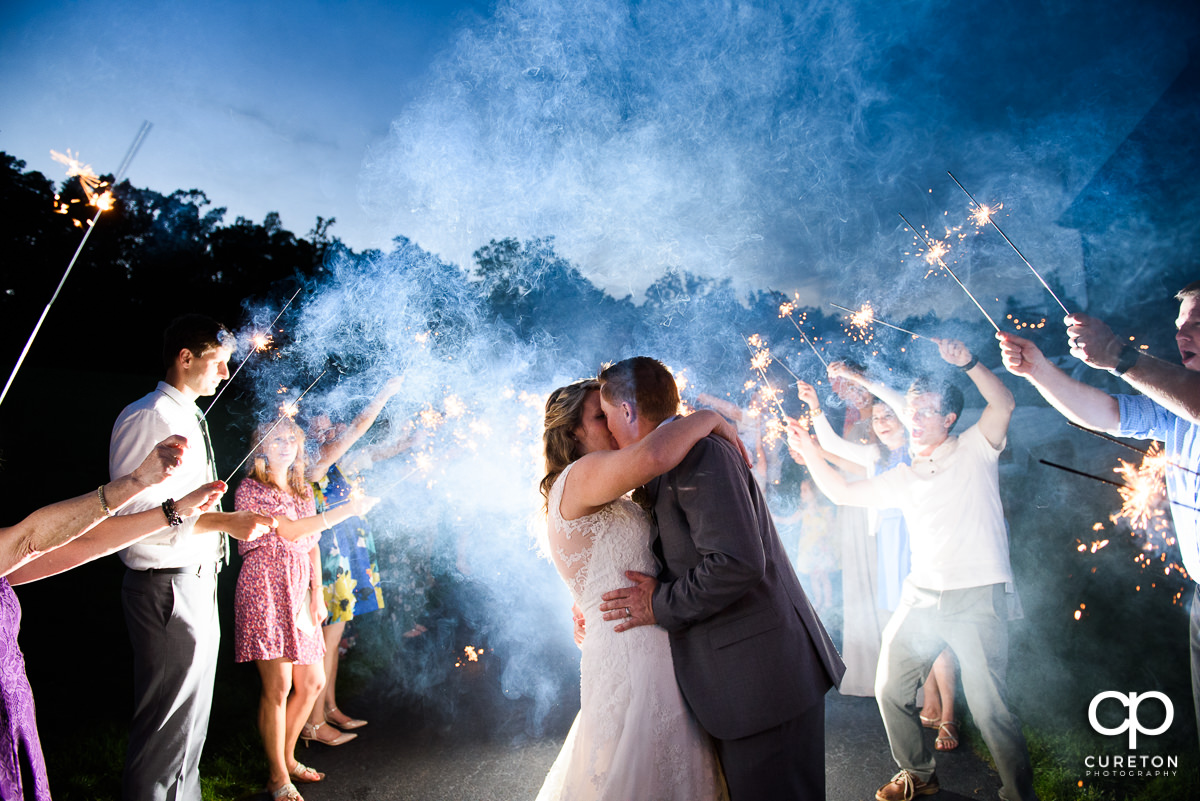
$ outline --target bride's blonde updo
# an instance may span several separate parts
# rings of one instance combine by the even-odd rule
[[[570,463],[579,458],[578,443],[572,433],[581,425],[583,404],[589,392],[599,391],[600,383],[595,379],[583,379],[553,391],[548,398],[545,410],[543,438],[547,473],[540,483],[540,490],[547,506],[550,490],[557,478]]]

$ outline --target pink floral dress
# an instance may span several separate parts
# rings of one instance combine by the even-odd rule
[[[251,542],[239,542],[239,551],[244,557],[235,593],[235,661],[240,662],[286,658],[297,664],[314,664],[323,661],[325,650],[321,629],[310,619],[309,604],[312,566],[311,551],[319,541],[320,531],[291,542],[273,531]],[[235,508],[295,520],[315,515],[315,507],[311,488],[301,497],[262,484],[252,478],[245,478],[235,493]]]

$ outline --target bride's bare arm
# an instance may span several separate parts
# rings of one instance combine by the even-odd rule
[[[563,495],[562,510],[571,519],[573,511],[583,514],[600,507],[678,465],[695,444],[710,434],[716,434],[736,445],[748,464],[748,455],[737,434],[736,427],[715,411],[703,410],[662,425],[635,444],[619,450],[593,452],[582,457],[573,468]]]

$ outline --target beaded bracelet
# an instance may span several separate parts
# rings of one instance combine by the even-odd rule
[[[110,509],[107,503],[104,491],[104,485],[102,484],[97,489],[97,495],[105,517],[109,517],[113,516],[113,513]]]
[[[169,498],[162,503],[161,507],[168,523],[172,527],[176,527],[182,524],[183,520],[178,513],[173,499]]]

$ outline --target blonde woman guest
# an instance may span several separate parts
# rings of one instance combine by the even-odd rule
[[[235,493],[235,508],[275,516],[278,526],[255,542],[238,544],[244,559],[235,595],[235,659],[239,662],[255,661],[262,681],[258,723],[269,768],[268,791],[276,801],[304,801],[293,782],[310,783],[322,780],[324,775],[296,761],[293,751],[308,713],[324,686],[324,641],[319,627],[325,613],[321,591],[318,541],[322,530],[351,516],[365,513],[378,499],[364,497],[321,515],[316,514],[311,486],[305,481],[304,434],[292,420],[286,418],[273,429],[265,423],[255,432],[256,446],[249,477],[243,480]]]

